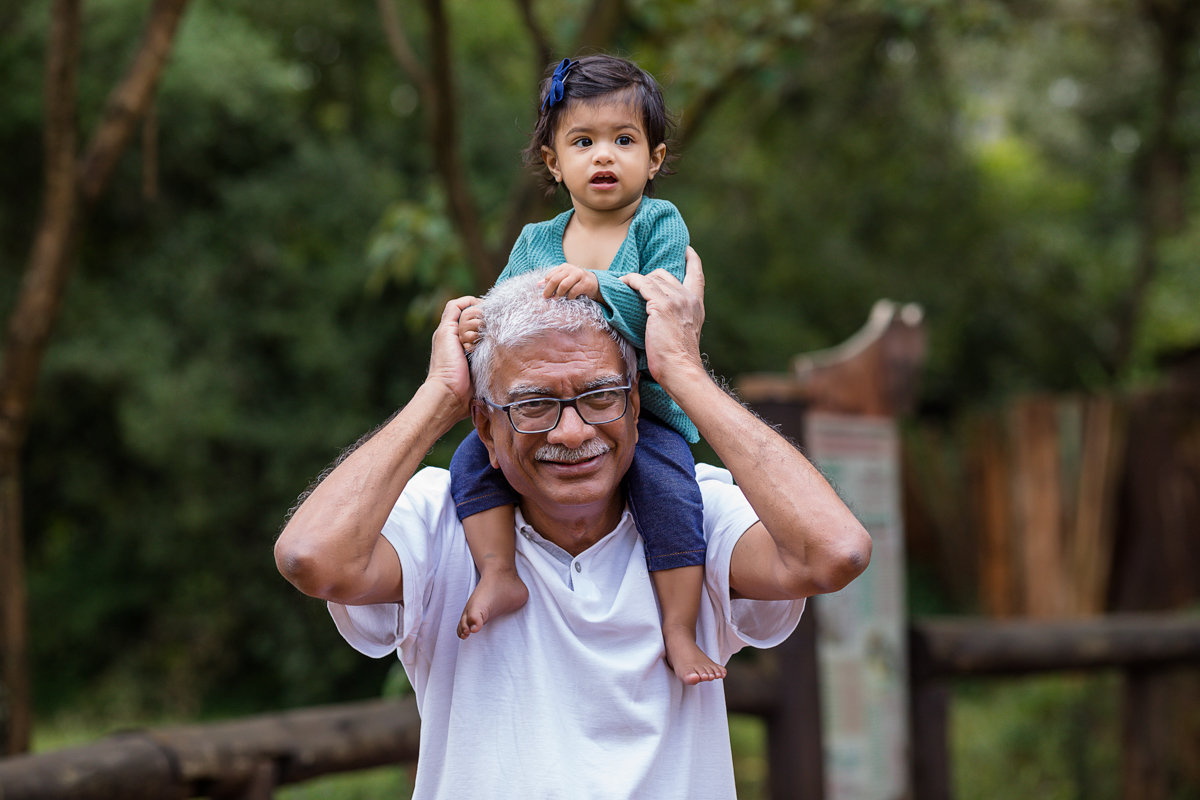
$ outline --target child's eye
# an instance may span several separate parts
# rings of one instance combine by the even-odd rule
[[[617,144],[621,146],[627,146],[632,145],[633,141],[631,137],[627,135],[622,135],[617,138]]]
[[[579,147],[588,147],[592,145],[592,139],[585,137],[581,137],[575,141],[575,145]]]

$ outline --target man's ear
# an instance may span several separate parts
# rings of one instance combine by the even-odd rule
[[[489,460],[493,468],[499,469],[500,465],[497,459],[492,427],[492,415],[488,413],[488,409],[478,400],[471,400],[471,413],[472,421],[481,440],[489,452]]]
[[[543,145],[540,150],[542,159],[547,168],[551,173],[557,182],[561,183],[563,179],[556,152],[550,147]]]
[[[638,438],[638,433],[637,422],[639,421],[640,407],[640,399],[638,378],[635,374],[635,378],[630,393],[630,410],[632,414],[634,423],[634,442],[636,445]]]
[[[665,143],[660,143],[650,154],[650,162],[648,176],[648,180],[653,179],[661,168],[664,162],[667,150]]]

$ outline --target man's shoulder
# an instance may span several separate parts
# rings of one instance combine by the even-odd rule
[[[453,508],[454,503],[450,489],[450,472],[444,468],[428,466],[417,471],[408,482],[393,508],[390,516],[393,520],[399,517],[410,518],[414,514],[432,524],[440,517],[446,507]]]
[[[695,475],[703,497],[705,534],[711,545],[716,537],[731,536],[737,538],[758,520],[757,515],[741,490],[734,482],[732,474],[726,469],[699,462],[695,466]]]

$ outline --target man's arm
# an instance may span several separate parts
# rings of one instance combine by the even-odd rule
[[[292,516],[275,544],[275,559],[280,573],[305,594],[348,605],[402,601],[403,575],[398,555],[381,533],[390,512],[427,452],[457,421],[467,416],[471,392],[469,370],[459,337],[458,323],[461,312],[472,304],[474,298],[460,298],[448,303],[435,333],[428,377],[409,402],[393,419],[340,463],[310,494]]]
[[[840,590],[863,571],[870,561],[871,541],[867,532],[811,463],[795,447],[714,383],[703,364],[698,346],[703,319],[703,277],[698,257],[689,247],[686,279],[683,284],[662,270],[648,276],[630,275],[622,278],[647,300],[646,351],[651,374],[683,409],[728,468],[760,519],[743,535],[733,551],[729,584],[737,596],[765,600],[793,599]]]

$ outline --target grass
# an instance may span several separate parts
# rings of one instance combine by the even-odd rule
[[[404,767],[382,767],[373,769],[330,776],[281,788],[274,795],[277,800],[378,800],[383,797],[389,800],[404,800],[411,797],[413,788],[408,769]]]

